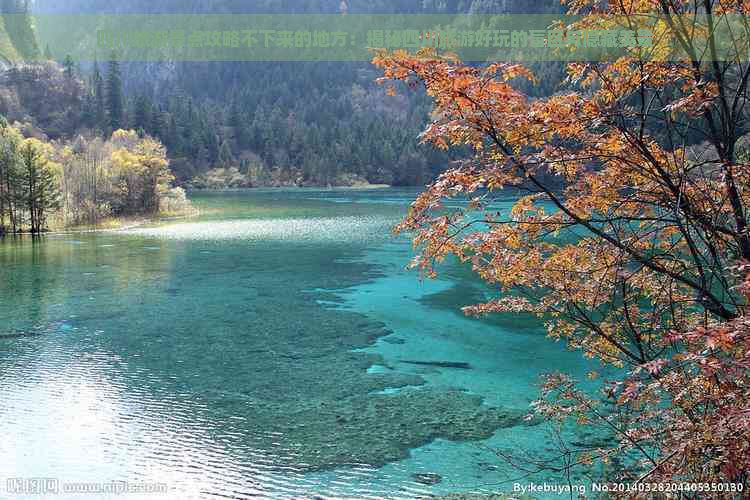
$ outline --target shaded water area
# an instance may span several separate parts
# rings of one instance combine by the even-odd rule
[[[547,339],[539,322],[518,316],[480,320],[463,317],[459,307],[482,300],[487,290],[466,270],[450,264],[438,280],[421,282],[416,273],[403,271],[412,254],[408,239],[391,237],[390,228],[402,217],[416,191],[389,189],[368,191],[268,190],[191,194],[202,216],[120,231],[50,235],[37,242],[22,238],[0,242],[0,493],[9,477],[53,477],[65,481],[101,482],[115,480],[168,483],[167,495],[135,495],[131,498],[308,498],[314,495],[341,498],[416,498],[455,491],[510,491],[512,479],[521,475],[493,451],[527,448],[548,455],[555,451],[542,426],[524,421],[541,372],[562,370],[583,378],[587,369],[580,356]],[[542,473],[533,480],[556,479]]]

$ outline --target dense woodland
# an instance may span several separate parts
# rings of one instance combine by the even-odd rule
[[[27,66],[6,71],[1,80],[0,111],[10,119],[32,124],[51,138],[70,138],[81,132],[106,135],[119,128],[132,129],[159,139],[166,147],[178,183],[198,187],[229,187],[271,185],[345,185],[360,184],[423,185],[444,169],[463,151],[443,152],[419,144],[418,136],[428,120],[429,103],[422,91],[384,100],[383,89],[374,84],[377,74],[368,63],[287,62],[261,63],[192,63],[78,62],[46,48],[42,52],[65,67],[62,75],[50,65]],[[403,0],[357,1],[310,0],[305,2],[235,2],[224,0],[217,2],[128,2],[127,12],[244,13],[338,13],[343,9],[351,13],[491,13],[516,12],[521,6],[498,0],[408,2]],[[122,13],[124,8],[100,2],[48,2],[43,0],[34,5],[38,12]],[[561,66],[549,65],[544,69],[549,75],[539,93],[554,92],[562,76]],[[559,8],[556,2],[546,1],[523,6],[524,12],[549,12]]]
[[[18,64],[19,60],[36,58],[41,55],[32,26],[28,3],[24,0],[4,0],[0,6],[3,12],[0,39],[8,65],[0,76],[0,234],[23,232],[39,233],[49,228],[98,223],[107,218],[190,210],[183,190],[171,187],[173,179],[164,145],[144,131],[126,131],[124,99],[118,62],[110,63],[105,81],[95,64],[89,81],[84,80],[82,70],[68,57],[60,64],[50,60],[32,64]]]
[[[0,31],[0,45],[10,62],[35,58],[45,61],[31,64],[8,64],[0,74],[0,112],[22,139],[35,138],[53,148],[86,149],[85,142],[110,145],[115,130],[134,130],[141,141],[152,138],[162,145],[176,184],[188,187],[211,188],[262,186],[342,186],[375,184],[424,185],[465,153],[462,149],[445,152],[420,143],[418,137],[429,118],[429,99],[418,89],[393,97],[386,97],[383,88],[373,84],[378,73],[367,63],[286,62],[264,63],[154,63],[75,61],[67,54],[56,54],[47,46],[40,48],[33,29],[27,0],[4,0],[1,6],[5,26]],[[454,13],[459,12],[512,12],[514,8],[502,1],[449,2],[426,1],[421,4],[399,1],[341,3],[324,0],[305,2],[255,2],[236,5],[228,1],[209,6],[196,2],[181,2],[179,12],[338,12],[344,7],[350,12]],[[100,197],[85,200],[64,190],[73,183],[60,181],[62,218],[67,223],[90,222],[104,216],[133,213],[133,204]],[[41,216],[22,215],[21,204],[7,187],[2,227],[40,230],[54,204],[51,200]],[[560,67],[547,65],[545,84],[533,90],[544,95],[555,91],[561,79]],[[119,12],[116,7],[89,2],[84,5],[67,5],[65,12]],[[171,11],[167,1],[141,5],[140,12]],[[33,7],[42,12],[60,12],[59,5],[40,1]],[[57,155],[49,161],[63,161],[61,168],[70,176],[78,167],[67,165],[65,155]],[[556,8],[554,3],[539,2],[534,10],[545,13]],[[141,205],[141,210],[152,210],[157,203]]]
[[[165,145],[179,181],[184,182],[212,168],[236,168],[244,175],[247,185],[346,185],[358,180],[378,184],[417,185],[429,181],[446,163],[448,155],[420,145],[416,138],[427,117],[424,97],[385,99],[380,89],[368,89],[371,73],[353,80],[358,71],[356,65],[316,63],[252,63],[241,70],[256,75],[247,79],[254,84],[228,89],[226,101],[219,102],[200,94],[201,88],[177,89],[168,96],[157,98],[149,84],[142,83],[132,92],[124,92],[122,65],[114,60],[101,65],[95,61],[88,73],[70,60],[62,60],[63,69],[53,62],[12,68],[0,75],[0,112],[12,120],[30,124],[51,138],[68,138],[83,132],[106,135],[119,128],[129,128],[160,139]],[[182,70],[207,74],[205,79],[193,77],[184,81],[220,82],[209,64]],[[319,87],[305,90],[306,80],[299,78],[300,65],[307,78],[321,82]],[[299,98],[306,91],[307,99]]]

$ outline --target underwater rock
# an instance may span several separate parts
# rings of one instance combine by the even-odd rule
[[[439,438],[457,441],[481,440],[491,437],[498,428],[522,425],[524,412],[483,406],[481,397],[461,391],[431,388],[404,389],[394,394],[358,394],[346,399],[332,400],[303,399],[292,401],[256,401],[252,406],[254,423],[272,440],[295,444],[289,451],[296,464],[304,463],[306,471],[323,470],[355,464],[365,464],[377,467],[408,457],[411,449],[422,446]]]
[[[414,473],[412,476],[415,481],[421,484],[428,485],[434,485],[442,482],[442,478],[439,474],[431,473]]]
[[[413,364],[416,365],[431,366],[445,368],[468,369],[472,369],[472,367],[469,363],[465,362],[438,361],[427,361],[405,360],[400,360],[401,363]]]
[[[184,291],[173,298],[159,316],[125,314],[108,321],[107,330],[129,332],[106,338],[110,350],[129,352],[137,345],[147,346],[165,330],[170,349],[142,349],[142,355],[129,360],[129,370],[163,374],[168,383],[144,384],[158,395],[167,389],[198,402],[195,420],[213,422],[222,435],[233,436],[233,447],[261,450],[269,457],[269,466],[285,472],[291,466],[303,472],[328,470],[355,465],[379,467],[408,457],[412,450],[438,440],[467,441],[489,439],[498,428],[524,425],[522,411],[484,406],[481,396],[444,387],[426,388],[424,379],[417,374],[389,370],[370,372],[372,365],[388,365],[381,355],[364,351],[379,339],[393,335],[386,325],[347,309],[322,307],[317,301],[323,293],[304,293],[300,290],[336,289],[361,282],[366,265],[331,266],[325,274],[296,275],[293,281],[266,260],[247,260],[239,271],[234,259],[227,259],[209,273],[194,275],[206,292],[200,299],[200,314],[185,314],[196,309],[196,297],[181,284],[169,284]],[[265,250],[260,246],[258,252],[268,251],[268,259],[279,259],[278,266],[286,266],[289,258],[274,247]],[[106,311],[123,312],[129,304],[112,301]],[[317,267],[319,256],[295,255],[295,259],[313,259],[307,265]],[[421,365],[420,370],[445,369],[430,365]],[[249,278],[255,288],[247,290]],[[208,291],[223,289],[221,294]]]

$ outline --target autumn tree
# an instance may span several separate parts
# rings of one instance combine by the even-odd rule
[[[159,201],[167,193],[170,183],[175,179],[168,167],[169,164],[166,158],[166,152],[164,146],[157,141],[151,138],[146,138],[141,140],[136,150],[143,169],[142,211],[146,213],[156,213],[159,209]]]
[[[154,213],[158,211],[160,198],[167,192],[173,177],[168,167],[168,163],[163,145],[150,137],[141,138],[133,131],[118,130],[113,133],[111,141],[114,150],[111,155],[113,183],[116,194],[113,200],[113,208],[116,213]]]
[[[611,61],[568,64],[569,89],[550,97],[533,99],[516,88],[518,79],[534,80],[534,75],[521,64],[464,65],[451,55],[424,49],[416,53],[378,51],[373,63],[384,71],[383,83],[403,82],[424,87],[434,103],[433,118],[421,139],[443,149],[464,144],[474,149],[474,157],[445,172],[418,197],[396,231],[412,233],[419,252],[412,264],[433,276],[436,264],[453,255],[497,290],[497,297],[464,309],[470,315],[528,311],[545,320],[549,337],[565,341],[626,376],[603,381],[604,399],[579,390],[569,376],[549,376],[536,410],[554,421],[598,425],[613,434],[619,444],[594,450],[573,447],[573,463],[588,466],[620,456],[623,465],[613,473],[617,480],[725,483],[748,487],[750,468],[750,402],[747,275],[750,250],[747,209],[750,202],[750,164],[742,134],[747,130],[747,88],[750,70],[746,55],[750,26],[737,22],[729,40],[719,38],[719,23],[735,14],[746,14],[744,4],[710,0],[697,2],[568,0],[568,11],[582,17],[563,29],[641,29],[650,18],[654,42],[623,50]],[[493,203],[503,188],[520,195],[510,210],[499,210]],[[465,199],[462,209],[444,203],[452,197]],[[688,492],[687,497],[706,497],[705,493]]]
[[[61,181],[63,218],[67,224],[87,224],[94,225],[101,219],[111,215],[112,192],[110,162],[111,148],[106,141],[98,137],[87,137],[79,136],[70,143],[58,148],[56,160],[63,165],[63,173]]]

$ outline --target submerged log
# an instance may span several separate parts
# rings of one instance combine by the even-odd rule
[[[401,360],[400,363],[405,363],[419,365],[432,366],[444,368],[471,369],[472,367],[469,363],[465,362],[439,361],[428,361],[406,360]]]

